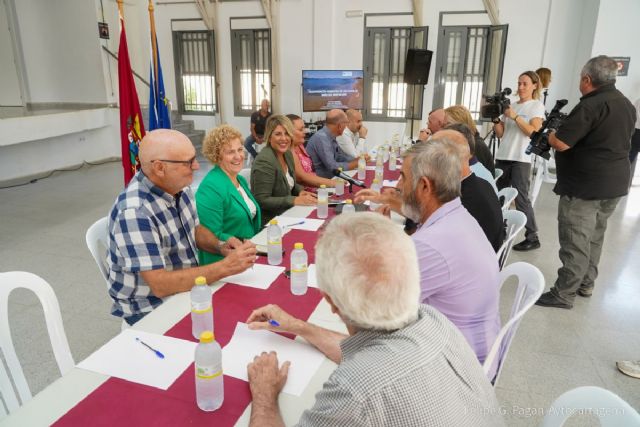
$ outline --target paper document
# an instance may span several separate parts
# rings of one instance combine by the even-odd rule
[[[238,322],[232,340],[223,348],[223,370],[224,374],[246,381],[248,380],[247,373],[247,365],[252,362],[255,356],[265,352],[275,351],[280,365],[286,361],[291,362],[287,381],[283,389],[284,393],[300,396],[319,367],[321,363],[325,360],[325,356],[312,346],[306,343],[289,339],[272,332],[263,330],[257,331],[249,330],[247,324]]]
[[[165,390],[194,362],[195,342],[129,329],[126,329],[77,365],[80,368],[129,381],[154,387]],[[137,338],[163,354],[164,358],[158,357],[152,350],[137,342]]]
[[[301,230],[316,231],[324,224],[325,220],[323,219],[317,219],[297,217],[277,216],[278,225],[284,230],[296,229]]]
[[[307,275],[307,283],[309,287],[313,287],[316,288],[318,287],[317,283],[316,268],[315,264],[310,264],[309,266],[308,264]]]
[[[268,289],[270,286],[285,269],[284,267],[261,264],[256,264],[244,271],[244,272],[221,279],[219,281],[250,287],[262,289]]]
[[[383,187],[391,187],[395,188],[397,186],[398,182],[398,180],[383,180]]]

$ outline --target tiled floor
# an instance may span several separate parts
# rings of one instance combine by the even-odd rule
[[[640,381],[617,373],[615,360],[640,357],[640,220],[640,179],[636,176],[636,185],[629,196],[622,201],[610,221],[600,266],[600,275],[593,298],[578,298],[572,311],[534,307],[524,319],[512,346],[497,391],[509,426],[534,426],[540,423],[540,413],[562,392],[581,385],[595,385],[607,388],[620,395],[634,407],[640,409]],[[86,247],[85,230],[97,219],[107,214],[121,187],[121,168],[117,162],[60,174],[27,186],[0,190],[0,271],[23,270],[38,274],[52,285],[60,302],[65,327],[75,361],[80,361],[120,331],[120,321],[109,314],[110,304],[105,283]],[[32,390],[35,394],[58,376],[44,325],[42,310],[35,297],[27,292],[16,292],[11,296],[9,314],[13,337]],[[512,253],[509,262],[526,261],[540,267],[550,287],[559,266],[556,221],[557,198],[546,183],[535,206],[543,248],[529,253]],[[502,312],[508,314],[513,291],[507,285],[503,292]],[[572,419],[570,425],[588,425],[592,422],[586,416]],[[200,180],[208,168],[203,161],[203,170],[196,175]]]

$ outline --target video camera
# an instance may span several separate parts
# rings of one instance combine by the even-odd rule
[[[560,110],[569,102],[565,99],[557,101],[554,107],[548,115],[540,130],[532,133],[529,145],[526,150],[526,154],[535,154],[545,159],[549,160],[550,156],[550,146],[548,140],[549,132],[558,130],[568,115],[560,112]]]
[[[482,119],[490,119],[493,123],[499,118],[510,105],[510,100],[506,97],[511,94],[512,90],[508,87],[500,92],[497,92],[493,95],[484,95],[485,105],[480,106],[480,114]]]

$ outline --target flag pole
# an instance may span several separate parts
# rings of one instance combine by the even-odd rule
[[[150,88],[157,94],[159,93],[158,86],[158,66],[157,43],[155,24],[153,0],[148,0],[148,8],[150,20],[151,38],[152,49],[153,63],[153,73],[155,77],[154,82],[154,88]]]
[[[118,5],[119,17],[122,21],[124,18],[123,5],[123,1],[125,0],[116,0],[116,1]]]

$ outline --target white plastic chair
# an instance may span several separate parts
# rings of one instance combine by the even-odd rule
[[[502,212],[503,219],[506,223],[506,238],[497,253],[498,262],[501,269],[504,266],[513,246],[514,240],[517,235],[525,226],[527,219],[525,213],[515,210],[507,210]]]
[[[250,189],[251,189],[250,174],[251,176],[251,168],[245,168],[241,170],[239,174],[241,176],[246,180],[248,184]]]
[[[497,182],[499,178],[503,175],[503,170],[499,168],[495,168],[494,175],[494,180]]]
[[[610,391],[599,387],[591,386],[584,386],[575,388],[566,392],[561,395],[552,403],[551,408],[547,412],[543,420],[542,427],[560,427],[564,425],[567,419],[571,417],[576,411],[582,410],[588,413],[598,416],[601,426],[606,427],[640,427],[640,414],[625,401],[617,395]]]
[[[490,351],[483,364],[484,373],[488,375],[492,370],[493,365],[496,364],[496,371],[493,381],[494,385],[497,383],[511,344],[523,316],[534,304],[543,292],[545,285],[544,277],[538,268],[528,263],[522,262],[516,262],[505,267],[499,274],[500,286],[501,288],[509,277],[513,275],[517,276],[518,280],[518,285],[508,321],[504,324],[492,346]]]
[[[504,197],[504,201],[502,205],[502,210],[504,211],[509,210],[510,206],[513,201],[517,197],[518,193],[517,189],[510,187],[506,187],[500,190],[499,190],[497,195],[499,200],[501,196]]]
[[[0,360],[0,392],[9,413],[15,411],[18,407],[31,399],[32,395],[16,353],[9,326],[8,311],[9,294],[16,288],[23,288],[28,289],[35,293],[43,307],[46,324],[52,347],[61,375],[67,374],[75,365],[68,343],[62,320],[58,301],[52,288],[47,282],[38,276],[31,273],[17,271],[0,273],[0,349],[8,367],[9,375]],[[6,415],[4,406],[0,403],[0,416]],[[15,391],[11,382],[12,378],[15,385]]]
[[[108,217],[105,216],[90,226],[86,233],[86,244],[96,263],[108,288],[111,286],[107,280],[108,274],[106,262],[106,256],[109,245],[108,222]]]

